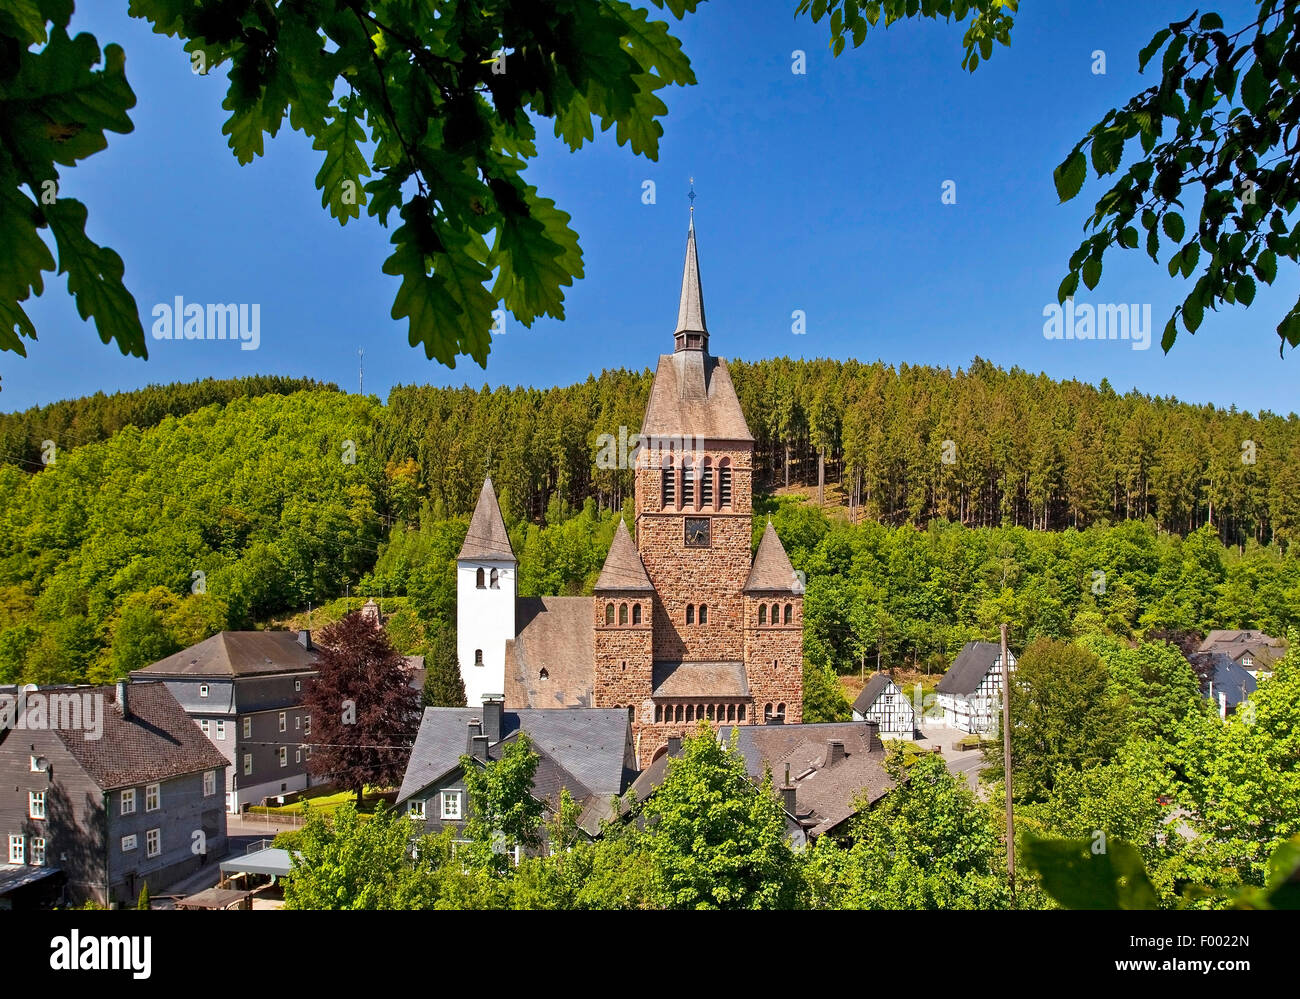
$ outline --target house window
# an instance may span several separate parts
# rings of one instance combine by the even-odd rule
[[[286,712],[278,712],[278,731],[282,733],[286,732],[287,728],[287,719]]]
[[[764,603],[759,605],[758,620],[759,625],[765,625],[767,622],[767,607]]]
[[[634,625],[638,625],[642,623],[642,610],[640,604],[634,604],[632,608],[632,622]]]
[[[205,684],[200,684],[199,689],[199,696],[205,698],[209,696],[209,685]]]
[[[461,791],[442,791],[441,796],[441,815],[442,819],[458,820],[462,818],[461,807]]]
[[[46,818],[46,791],[29,791],[29,817],[33,819],[40,819],[42,820]]]
[[[216,739],[223,741],[226,739],[226,723],[223,719],[216,722]]]
[[[624,603],[619,605],[619,625],[625,625],[628,623],[628,605]]]
[[[305,735],[311,735],[311,718],[310,714],[304,715],[304,728],[303,730]]]
[[[159,828],[151,829],[146,832],[146,856],[151,858],[159,856],[161,852],[161,832]]]
[[[247,776],[252,774],[253,770],[253,759],[252,754],[246,753],[243,757],[243,774]]]
[[[11,864],[18,864],[20,865],[25,863],[25,837],[20,834],[11,834],[9,838],[8,862]]]
[[[490,588],[495,589],[499,589],[499,569],[493,568],[490,572]]]
[[[711,464],[711,460],[706,458],[704,463],[703,474],[700,483],[700,498],[702,506],[712,506],[714,499],[714,471]]]
[[[486,588],[485,581],[485,570],[481,567],[476,570],[476,589],[482,589]]]
[[[688,604],[686,608],[685,622],[689,625],[694,623],[694,605]]]
[[[744,722],[746,717],[746,708],[744,704],[740,704],[738,708],[737,716],[739,722]]]
[[[247,739],[251,738],[251,724],[252,720],[251,717],[245,717],[242,721],[242,730],[243,738]]]
[[[136,790],[133,788],[122,790],[120,800],[120,815],[134,814],[136,810]]]
[[[720,506],[724,508],[730,507],[732,503],[732,471],[728,461],[724,459],[721,463],[719,469],[719,490]]]
[[[614,619],[615,609],[613,603],[608,603],[605,609],[605,624],[609,626],[614,624]]]
[[[676,501],[675,490],[675,483],[676,475],[675,470],[669,463],[662,471],[662,500],[665,507],[675,505]]]
[[[279,765],[282,767],[287,767],[288,763],[288,750],[286,746],[281,746],[278,751],[279,755]]]
[[[216,792],[216,770],[204,771],[203,778],[203,793],[205,797],[214,795]]]
[[[707,623],[707,605],[702,605],[699,606],[698,622],[702,625]]]
[[[475,658],[474,665],[480,667],[484,666],[483,653],[481,649],[475,649]]]
[[[295,680],[295,692],[301,692],[301,680]]]
[[[775,625],[779,624],[780,619],[779,616],[779,605],[774,602],[771,606],[771,624]]]
[[[302,751],[300,746],[299,748],[295,750],[295,763],[301,763],[302,759]]]
[[[207,719],[200,719],[198,724],[202,733],[206,736],[210,735],[210,721]]]
[[[41,837],[34,837],[31,841],[31,859],[30,861],[33,866],[44,866],[46,862],[46,846],[45,839]]]
[[[408,816],[414,819],[422,821],[426,819],[426,801],[421,799],[411,799],[408,803]]]
[[[295,716],[295,730],[301,730],[301,716]]]
[[[160,807],[160,785],[156,783],[145,786],[145,811],[150,812],[157,811]]]
[[[138,840],[135,834],[122,836],[120,843],[121,852],[130,852],[136,850],[138,845]]]
[[[694,505],[696,474],[695,468],[690,457],[684,457],[682,468],[682,504],[689,507]]]

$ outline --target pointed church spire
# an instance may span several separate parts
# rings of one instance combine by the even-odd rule
[[[487,560],[517,562],[504,523],[490,475],[484,482],[462,548],[457,556],[457,560]]]
[[[707,353],[708,337],[697,255],[694,224],[693,203],[695,197],[692,178],[690,219],[678,318],[675,334],[675,351],[698,349]]]

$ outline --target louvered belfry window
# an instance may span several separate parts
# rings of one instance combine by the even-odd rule
[[[732,502],[732,470],[729,464],[723,463],[719,469],[719,483],[720,505],[725,508],[731,506]]]

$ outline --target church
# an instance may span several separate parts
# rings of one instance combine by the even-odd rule
[[[770,521],[751,555],[754,444],[724,359],[710,355],[692,214],[672,353],[660,355],[643,422],[635,467],[635,539],[621,520],[591,597],[517,597],[517,563],[490,478],[484,482],[457,564],[458,656],[469,706],[504,695],[506,710],[571,707],[625,709],[631,725],[638,769],[666,753],[669,739],[691,733],[702,719],[718,726],[802,723],[803,587]]]

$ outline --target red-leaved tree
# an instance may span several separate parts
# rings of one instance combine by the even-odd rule
[[[391,786],[400,783],[419,726],[421,694],[410,686],[405,660],[389,641],[384,630],[356,612],[325,628],[319,636],[318,674],[304,697],[304,708],[310,712],[312,753],[306,765],[311,775],[327,777],[341,786],[354,789],[360,803],[366,785]]]

